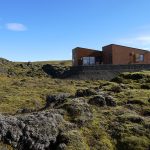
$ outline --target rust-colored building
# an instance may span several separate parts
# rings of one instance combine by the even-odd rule
[[[76,47],[78,48],[73,49],[72,54],[73,52],[73,66],[85,65],[89,65],[106,64],[150,64],[150,51],[142,50],[143,49],[132,48],[130,47],[113,44],[109,44],[111,45],[104,46],[101,51],[91,49]]]
[[[113,44],[105,46],[102,48],[103,52],[103,64],[150,64],[150,52],[145,50],[134,48],[129,47],[125,46],[124,46]]]
[[[90,49],[78,47],[77,47],[73,49],[72,52],[72,56],[73,66],[86,65],[92,65],[101,64],[102,60],[102,52],[97,50]]]

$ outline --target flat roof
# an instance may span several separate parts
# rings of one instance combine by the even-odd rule
[[[98,50],[87,48],[80,47],[76,47],[73,49],[71,50],[80,49],[88,50],[100,52],[102,51]]]
[[[102,47],[112,46],[116,46],[128,48],[140,50],[148,52],[150,52],[149,50],[145,50],[143,49],[137,48],[126,46],[115,44],[110,44]]]

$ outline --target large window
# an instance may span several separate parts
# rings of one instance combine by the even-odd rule
[[[81,58],[83,59],[83,65],[94,65],[95,63],[95,57],[85,57]]]
[[[136,62],[143,62],[144,60],[144,55],[142,54],[136,54]]]
[[[94,65],[95,63],[95,57],[89,57],[90,61],[90,65]]]

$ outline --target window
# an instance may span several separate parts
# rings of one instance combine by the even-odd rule
[[[88,65],[89,63],[89,57],[83,57],[83,65]]]
[[[83,59],[83,65],[94,65],[95,63],[95,57],[83,57],[82,61]]]
[[[140,61],[144,61],[144,55],[140,55]]]
[[[90,61],[90,65],[94,65],[95,63],[95,57],[89,57]]]
[[[142,54],[136,54],[136,62],[143,62],[144,60],[144,55]]]

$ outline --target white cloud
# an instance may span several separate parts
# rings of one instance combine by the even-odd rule
[[[125,45],[133,47],[143,48],[144,49],[149,49],[150,51],[150,24],[145,24],[145,25],[138,27],[135,28],[132,33],[128,33],[128,36],[125,36],[121,38],[115,40],[115,42],[120,44],[121,45]]]
[[[146,46],[150,45],[150,35],[142,35],[140,36],[132,37],[128,38],[124,38],[117,40],[119,43],[127,44],[138,45]]]
[[[23,31],[27,30],[26,26],[20,23],[8,23],[7,22],[6,27],[8,30],[17,31]]]
[[[150,36],[140,36],[134,39],[136,40],[134,41],[141,42],[141,44],[145,45],[150,44]]]

